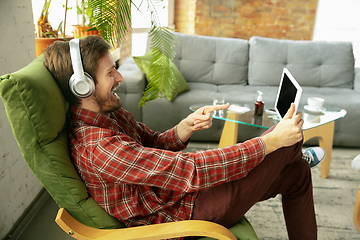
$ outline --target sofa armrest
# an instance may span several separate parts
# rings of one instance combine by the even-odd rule
[[[123,108],[127,110],[134,116],[137,121],[142,121],[142,112],[138,105],[142,97],[146,86],[146,82],[145,77],[141,70],[137,66],[132,57],[125,60],[118,70],[122,75],[124,80],[120,83],[120,87],[116,91],[122,100],[122,104]]]
[[[355,68],[354,84],[354,90],[360,93],[360,68]]]

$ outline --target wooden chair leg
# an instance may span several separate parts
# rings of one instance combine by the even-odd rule
[[[328,123],[314,128],[308,129],[303,131],[304,137],[304,143],[308,140],[314,137],[318,137],[319,139],[319,146],[323,148],[325,150],[326,154],[325,158],[321,164],[321,177],[324,178],[328,178],[330,170],[331,156],[333,145],[334,128],[335,124],[334,121]]]
[[[360,233],[360,185],[359,187],[356,200],[354,210],[353,217],[353,221],[355,226]]]

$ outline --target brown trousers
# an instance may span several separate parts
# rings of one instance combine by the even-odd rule
[[[302,141],[292,146],[282,148],[266,156],[262,163],[249,172],[247,176],[241,179],[216,186],[212,188],[200,191],[196,200],[193,212],[192,219],[199,220],[205,220],[218,223],[226,227],[230,227],[236,223],[255,203],[275,197],[278,193],[282,195],[282,206],[289,238],[290,240],[299,239],[317,239],[317,229],[313,199],[313,193],[311,175],[309,164],[302,157]],[[265,134],[272,130],[275,127],[271,127]]]

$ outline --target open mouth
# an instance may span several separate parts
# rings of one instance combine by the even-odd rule
[[[121,85],[119,84],[118,84],[111,89],[113,90],[111,90],[113,95],[118,95],[115,93],[116,89]]]
[[[113,87],[111,91],[113,92],[121,85],[119,83]]]
[[[117,89],[113,89],[115,90],[112,90],[111,94],[112,92],[112,95],[118,96],[116,92],[114,91]]]

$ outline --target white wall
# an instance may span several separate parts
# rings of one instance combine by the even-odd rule
[[[0,100],[0,239],[3,239],[9,232],[15,223],[38,194],[42,188],[42,186],[26,165],[23,159],[17,144],[13,136],[11,128],[7,119],[4,107],[2,100]],[[34,29],[31,5],[31,0],[0,0],[0,75],[13,72],[25,66],[35,58],[35,50]]]
[[[313,37],[313,40],[318,41],[348,41],[353,43],[354,52],[355,60],[356,60],[355,67],[360,67],[360,0],[318,0],[318,6]]]

